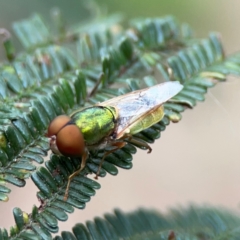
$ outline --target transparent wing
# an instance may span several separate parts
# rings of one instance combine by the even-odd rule
[[[118,125],[117,134],[124,131],[124,129],[129,128],[131,124],[156,107],[159,106],[174,96],[182,90],[183,86],[178,82],[164,82],[166,83],[159,84],[152,87],[136,91],[123,95],[114,98],[101,103],[98,105],[105,106],[114,106],[118,111]]]

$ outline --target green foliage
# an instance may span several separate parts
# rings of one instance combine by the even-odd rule
[[[0,201],[7,201],[10,189],[5,186],[6,182],[21,187],[25,185],[25,179],[30,177],[39,189],[37,196],[41,203],[38,207],[34,205],[31,214],[23,213],[21,209],[14,208],[16,226],[11,228],[9,236],[6,230],[0,230],[0,239],[51,239],[51,233],[58,233],[58,221],[67,221],[67,213],[72,213],[75,208],[82,209],[100,187],[99,183],[90,179],[86,175],[90,173],[96,173],[104,151],[92,152],[85,168],[71,183],[68,200],[64,202],[63,197],[69,175],[79,168],[81,159],[64,157],[52,154],[42,167],[37,168],[34,163],[43,164],[43,157],[47,156],[49,144],[45,134],[49,123],[56,116],[64,113],[68,114],[78,108],[100,102],[115,96],[157,84],[156,75],[160,74],[163,81],[179,80],[185,88],[165,104],[165,116],[162,121],[148,129],[138,133],[137,137],[149,143],[153,143],[170,122],[177,122],[181,120],[181,112],[188,108],[193,108],[197,101],[203,101],[208,88],[220,81],[225,81],[228,74],[240,75],[240,54],[226,57],[218,34],[212,33],[205,39],[195,39],[188,24],[181,24],[172,17],[133,20],[125,29],[120,23],[121,19],[119,15],[98,19],[90,23],[66,29],[60,22],[57,29],[50,29],[38,14],[29,18],[14,24],[14,31],[25,50],[20,53],[14,53],[9,35],[4,40],[8,61],[0,64]],[[223,213],[216,212],[210,209],[191,209],[187,211],[172,213],[168,216],[162,216],[154,212],[140,211],[125,215],[118,211],[114,215],[107,215],[106,220],[96,219],[94,223],[87,223],[87,227],[78,224],[74,229],[74,234],[86,235],[84,239],[101,239],[98,234],[104,239],[110,239],[103,234],[111,234],[112,238],[127,237],[131,239],[145,239],[140,234],[147,234],[150,239],[224,239],[217,236],[223,233],[234,237],[240,230],[233,231],[239,222],[239,218]],[[117,167],[128,169],[132,168],[132,156],[140,146],[130,144],[106,157],[99,175],[103,177],[108,173],[114,175],[118,173]],[[118,222],[122,217],[133,231],[124,234]],[[74,239],[73,234],[64,232],[62,238]],[[141,232],[144,222],[152,223]],[[203,225],[197,220],[200,213],[203,218]],[[213,226],[209,228],[206,224],[213,218]],[[228,227],[224,227],[229,219],[233,220]],[[168,235],[173,228],[175,236]],[[90,91],[93,95],[87,98]],[[187,221],[190,217],[194,222]],[[98,89],[94,88],[99,82]],[[108,225],[110,220],[113,226]],[[182,223],[186,219],[186,225]]]
[[[191,208],[178,210],[174,209],[165,215],[154,211],[142,209],[127,214],[115,209],[114,214],[105,214],[103,218],[96,217],[93,222],[88,221],[86,225],[80,224],[76,224],[73,228],[73,233],[69,232],[62,232],[61,236],[54,237],[55,240],[66,239],[81,239],[85,240],[92,239],[109,239],[114,240],[120,239],[141,240],[145,239],[154,240],[183,240],[181,239],[190,240],[210,240],[239,239],[240,229],[239,230],[240,217],[228,212],[206,207],[205,208],[189,207]]]

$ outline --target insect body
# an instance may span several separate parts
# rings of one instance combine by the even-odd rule
[[[88,108],[81,109],[68,116],[62,115],[55,118],[50,124],[48,130],[48,137],[50,137],[50,147],[54,153],[66,156],[75,157],[82,156],[81,167],[69,177],[68,183],[64,198],[66,200],[68,196],[68,192],[71,180],[85,167],[88,156],[90,150],[104,149],[105,148],[109,149],[104,155],[98,170],[97,175],[99,174],[100,169],[105,157],[125,145],[126,141],[137,144],[151,152],[150,146],[145,142],[133,136],[135,134],[153,125],[161,120],[164,115],[163,103],[179,93],[183,87],[179,82],[166,82],[152,87],[136,91],[120,96],[111,99]]]

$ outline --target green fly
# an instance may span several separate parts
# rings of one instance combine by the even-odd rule
[[[116,97],[93,106],[81,109],[69,116],[63,115],[57,117],[50,123],[47,134],[50,139],[50,147],[54,153],[61,155],[72,157],[82,157],[81,165],[79,169],[71,175],[69,177],[64,199],[66,200],[68,196],[68,192],[71,180],[82,171],[86,164],[89,154],[89,150],[107,149],[101,161],[96,177],[98,176],[103,162],[106,156],[115,151],[125,146],[129,142],[137,145],[151,152],[150,146],[145,142],[135,137],[134,134],[150,127],[161,120],[164,115],[163,103],[170,99],[182,90],[183,86],[178,82],[166,82],[144,89],[131,92],[127,94]]]

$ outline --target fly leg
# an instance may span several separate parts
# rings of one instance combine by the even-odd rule
[[[70,184],[73,178],[79,174],[84,168],[86,166],[86,162],[88,157],[88,152],[89,151],[85,150],[82,157],[81,165],[79,169],[69,176],[67,185],[64,196],[64,200],[65,202],[68,198],[68,194],[70,186]]]
[[[136,145],[140,147],[142,147],[148,150],[147,154],[148,153],[151,153],[152,152],[152,148],[144,141],[143,140],[131,135],[126,135],[123,137],[126,137],[128,142]]]
[[[140,139],[129,134],[125,134],[121,139],[122,140],[126,139],[129,143],[132,143],[140,147],[142,147],[148,150],[147,154],[148,153],[151,153],[152,149],[146,142]],[[127,144],[126,143],[125,141],[117,142],[115,142],[111,144],[111,146],[115,146],[115,148],[111,150],[106,152],[103,156],[99,165],[98,170],[96,174],[95,179],[98,179],[99,174],[103,163],[105,158],[110,154],[123,147]]]
[[[123,147],[126,145],[126,142],[122,141],[123,142],[116,142],[111,144],[111,146],[114,146],[115,148],[109,151],[105,152],[102,158],[100,163],[96,174],[95,179],[98,179],[98,177],[100,173],[101,168],[105,158],[110,154]]]

